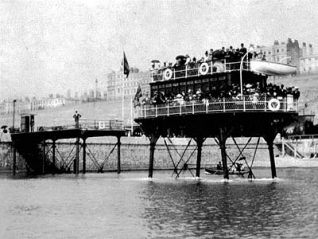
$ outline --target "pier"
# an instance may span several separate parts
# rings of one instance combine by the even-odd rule
[[[87,139],[93,137],[117,137],[117,142],[116,143],[109,153],[109,155],[113,153],[117,147],[117,173],[121,173],[121,152],[120,147],[121,143],[120,139],[126,134],[122,122],[117,120],[92,120],[90,121],[80,120],[74,124],[62,125],[50,127],[39,127],[39,130],[34,132],[27,127],[27,130],[11,134],[13,151],[13,164],[12,168],[14,176],[16,174],[17,156],[17,151],[25,159],[27,166],[27,170],[31,173],[35,174],[58,173],[63,173],[72,171],[76,174],[80,174],[80,151],[82,151],[82,173],[86,173]],[[65,140],[67,139],[76,139],[75,144],[69,143],[70,147],[69,154],[63,158],[61,154],[59,154],[61,163],[57,164],[56,157],[58,143],[56,142],[59,140]],[[99,171],[103,170],[102,164],[101,166],[100,164]],[[48,157],[50,151],[52,157]],[[73,169],[70,168],[73,164]]]

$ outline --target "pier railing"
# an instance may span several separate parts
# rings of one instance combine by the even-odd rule
[[[162,105],[143,105],[136,108],[137,113],[136,118],[151,118],[165,116],[199,114],[224,113],[237,112],[298,112],[298,104],[297,100],[294,100],[292,96],[280,99],[274,98],[252,99],[248,96],[244,96],[243,99],[238,100],[234,99],[228,99],[224,98],[219,100],[211,101],[206,100],[205,102],[194,102],[196,101],[188,102],[183,101]]]
[[[79,122],[79,126],[77,127],[74,121],[75,120],[59,120],[54,122],[52,126],[40,126],[36,129],[39,131],[49,131],[58,130],[73,129],[80,128],[78,129],[95,130],[123,130],[124,126],[123,121],[119,120],[100,120],[84,119],[80,119]]]
[[[173,80],[186,78],[197,77],[203,75],[211,75],[224,72],[240,71],[240,61],[236,62],[227,62],[224,60],[220,61],[213,61],[191,64],[186,65],[177,67],[169,67],[152,71],[151,73],[153,81],[169,80]],[[249,70],[249,61],[244,61],[242,65],[242,70]]]

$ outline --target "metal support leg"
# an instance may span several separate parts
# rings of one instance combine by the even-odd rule
[[[273,141],[269,141],[267,142],[268,146],[270,159],[271,169],[272,174],[272,178],[276,178],[277,177],[276,170],[275,161],[274,154],[273,145]]]
[[[274,154],[273,145],[274,140],[277,133],[274,131],[270,131],[265,135],[263,136],[265,140],[267,143],[269,152],[271,168],[272,176],[272,178],[276,178],[277,177],[276,170]]]
[[[224,177],[225,179],[229,179],[229,173],[227,163],[226,145],[226,139],[227,139],[223,128],[220,128],[219,143],[221,151],[222,163],[223,167],[223,171]]]
[[[52,149],[52,155],[53,169],[53,174],[55,174],[56,168],[56,140],[53,140]]]
[[[121,159],[120,148],[121,144],[120,140],[120,136],[118,136],[117,139],[117,174],[120,174],[121,170]]]
[[[200,177],[201,163],[201,155],[202,151],[203,139],[202,137],[198,137],[196,140],[197,144],[197,155],[196,170],[196,177]]]
[[[83,138],[83,142],[82,146],[83,150],[83,171],[82,171],[84,175],[86,172],[86,140],[87,139]]]
[[[154,159],[154,154],[156,143],[159,137],[155,135],[151,135],[153,136],[150,136],[150,149],[149,166],[148,177],[151,178],[153,177],[153,173]]]

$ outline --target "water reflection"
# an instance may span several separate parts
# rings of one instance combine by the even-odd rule
[[[0,178],[0,215],[2,215],[0,226],[0,238],[77,238],[128,238],[132,239],[147,238],[262,238],[266,237],[275,238],[318,238],[318,168],[315,169],[278,169],[278,174],[283,178],[275,181],[268,179],[259,179],[252,182],[236,179],[227,183],[221,181],[219,177],[203,177],[200,181],[192,179],[181,179],[175,180],[171,178],[171,172],[157,172],[155,180],[151,181],[145,178],[145,172],[137,172],[118,174],[89,174],[77,177],[70,175],[43,176],[36,178]],[[268,168],[257,172],[256,175],[267,174]]]
[[[200,238],[223,237],[270,237],[282,235],[286,235],[285,230],[288,228],[290,235],[298,235],[303,234],[309,236],[312,232],[311,227],[312,221],[308,220],[306,227],[302,227],[306,216],[316,214],[303,207],[303,196],[307,197],[308,195],[295,194],[295,186],[282,182],[260,182],[246,183],[248,182],[216,183],[212,184],[204,181],[202,182],[191,182],[171,183],[149,182],[144,192],[144,202],[147,202],[143,216],[147,223],[148,231],[154,236],[160,236],[164,238],[174,238],[191,237]]]

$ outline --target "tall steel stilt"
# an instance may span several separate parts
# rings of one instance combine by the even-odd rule
[[[273,142],[275,138],[276,134],[272,134],[274,135],[268,135],[264,136],[264,138],[267,143],[269,152],[271,168],[272,178],[276,178],[277,177],[276,170],[275,160],[274,155]]]
[[[224,178],[227,179],[229,179],[229,172],[227,164],[226,144],[226,142],[227,137],[226,136],[225,129],[221,128],[220,127],[219,139],[218,137],[221,152],[222,162]]]
[[[276,168],[274,154],[273,145],[273,141],[267,141],[269,153],[270,158],[271,170],[272,174],[272,178],[276,178],[277,177]]]
[[[150,151],[149,164],[149,168],[148,177],[151,178],[153,177],[153,173],[154,159],[154,154],[156,143],[159,137],[160,136],[152,135],[148,138],[150,138]]]
[[[121,170],[121,154],[120,150],[121,146],[120,137],[119,135],[117,138],[117,174],[120,174]]]
[[[201,155],[202,151],[203,139],[202,137],[198,137],[197,139],[196,137],[197,147],[197,155],[196,170],[196,177],[200,177],[201,163]]]

